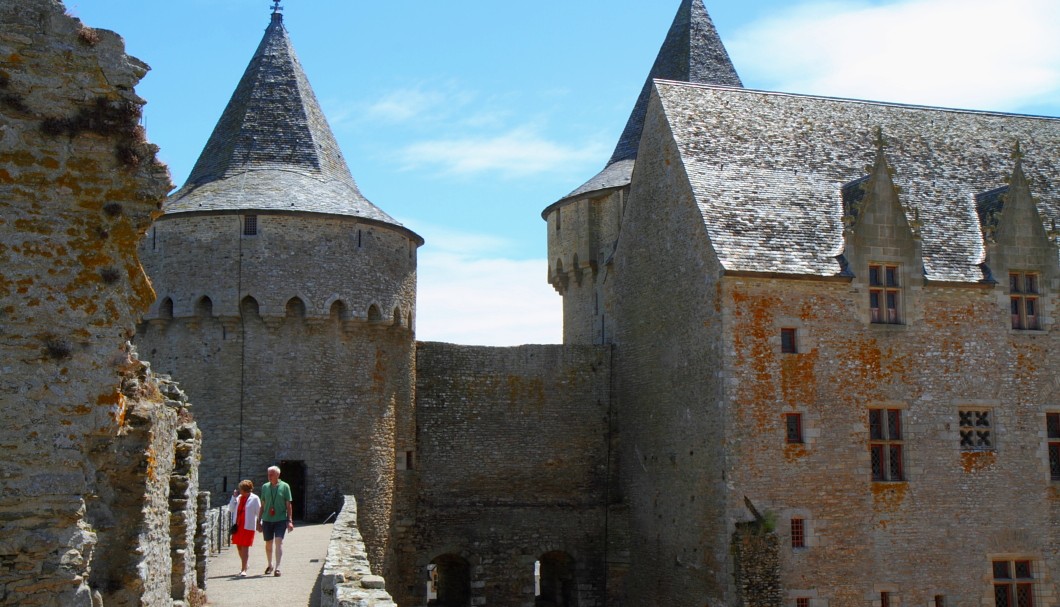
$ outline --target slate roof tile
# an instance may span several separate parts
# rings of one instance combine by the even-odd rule
[[[837,256],[843,250],[843,187],[865,176],[874,158],[876,128],[881,127],[888,144],[884,152],[894,170],[901,204],[919,216],[926,277],[936,281],[979,282],[984,247],[976,196],[1004,186],[1015,165],[1010,154],[1017,139],[1026,153],[1023,164],[1046,227],[1060,216],[1060,119],[836,99],[660,81],[656,83],[664,112],[676,139],[708,234],[726,270],[833,276],[842,272]]]
[[[166,214],[185,212],[243,210],[278,210],[325,213],[358,217],[400,226],[394,219],[366,199],[359,191],[296,55],[279,13],[274,14],[261,42],[184,186],[172,195],[162,207]]]

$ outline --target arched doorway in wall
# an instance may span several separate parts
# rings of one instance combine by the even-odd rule
[[[577,588],[575,572],[575,560],[568,554],[561,551],[552,551],[542,555],[535,564],[536,588],[535,607],[577,607]]]
[[[447,554],[435,558],[428,567],[429,578],[427,595],[429,607],[471,607],[470,566],[467,560],[457,555]]]

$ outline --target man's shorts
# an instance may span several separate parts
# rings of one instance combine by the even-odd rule
[[[279,521],[262,521],[262,525],[264,540],[265,542],[273,541],[274,537],[278,538],[282,540],[285,536],[287,528],[287,520],[283,520]]]

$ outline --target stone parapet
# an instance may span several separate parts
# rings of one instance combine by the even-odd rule
[[[396,606],[391,596],[386,592],[384,577],[373,575],[364,542],[357,525],[357,503],[354,496],[348,495],[344,497],[344,504],[335,521],[322,574],[321,585],[321,607],[377,607]]]

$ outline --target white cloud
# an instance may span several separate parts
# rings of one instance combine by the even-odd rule
[[[1054,0],[1007,0],[1003,5],[994,0],[908,0],[884,3],[830,2],[806,2],[742,30],[728,45],[740,72],[758,88],[774,90],[920,104],[1011,111],[1045,101],[1056,102],[1060,87],[1060,4]]]
[[[468,175],[489,172],[497,172],[510,176],[524,176],[569,169],[573,166],[590,165],[598,162],[606,153],[605,147],[598,144],[586,146],[570,146],[544,138],[533,127],[519,127],[502,134],[477,137],[465,137],[424,141],[412,144],[404,148],[400,156],[408,169],[436,166],[443,174]]]
[[[418,340],[452,342],[476,345],[505,346],[524,344],[560,343],[562,339],[562,300],[546,281],[547,263],[543,260],[518,260],[476,257],[442,250],[423,250],[419,256],[418,271],[419,278],[416,328]]]

